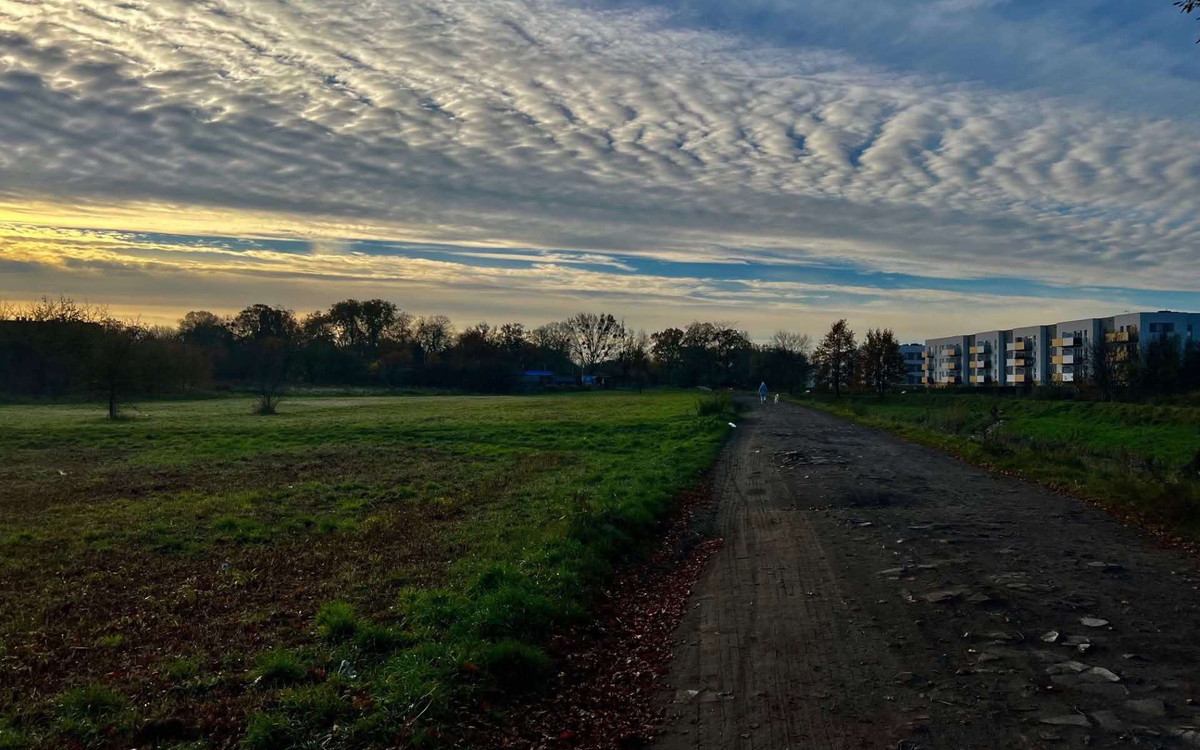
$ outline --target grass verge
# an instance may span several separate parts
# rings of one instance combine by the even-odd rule
[[[952,453],[965,460],[1096,501],[1128,520],[1172,532],[1192,541],[1200,539],[1200,407],[1066,401],[1047,401],[1016,397],[957,394],[914,394],[886,397],[815,397],[798,401],[866,425],[889,430],[909,440]]]

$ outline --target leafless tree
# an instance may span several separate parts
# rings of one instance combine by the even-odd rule
[[[444,315],[434,315],[420,317],[415,325],[414,337],[426,356],[439,354],[451,346],[454,340],[455,330],[449,318]]]
[[[794,355],[799,354],[809,357],[812,351],[812,344],[810,335],[784,330],[778,330],[772,336],[767,346],[772,349]]]
[[[585,376],[591,374],[597,365],[613,358],[619,350],[626,336],[626,330],[623,324],[610,314],[580,313],[564,321],[568,333],[571,358]]]

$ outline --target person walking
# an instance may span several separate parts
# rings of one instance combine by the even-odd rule
[[[765,404],[767,401],[769,390],[764,380],[759,387],[758,392],[760,399],[760,404]]]

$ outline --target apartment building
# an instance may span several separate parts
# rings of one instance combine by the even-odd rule
[[[900,345],[900,353],[904,362],[905,372],[904,384],[910,386],[918,386],[924,383],[924,356],[925,346],[921,344],[912,343]]]
[[[1136,357],[1150,342],[1161,337],[1176,337],[1182,350],[1189,342],[1200,342],[1200,313],[1160,311],[1122,314],[1104,318],[1093,318],[926,340],[923,353],[924,383],[929,386],[973,385],[1018,386],[1069,383],[1087,377],[1089,351],[1100,344],[1116,351],[1119,357]]]
[[[924,384],[932,386],[948,386],[962,384],[964,375],[967,350],[969,349],[969,336],[952,336],[925,341]]]

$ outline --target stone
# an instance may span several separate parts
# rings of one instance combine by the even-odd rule
[[[1107,626],[1109,621],[1101,618],[1091,617],[1082,617],[1080,623],[1086,627],[1097,628]]]
[[[1131,711],[1145,716],[1154,717],[1160,717],[1165,716],[1166,712],[1165,706],[1162,700],[1155,698],[1144,698],[1128,700],[1124,703],[1125,708]]]
[[[1080,674],[1090,668],[1086,665],[1076,661],[1068,661],[1050,666],[1046,670],[1047,675],[1075,674]]]
[[[1048,643],[1053,643],[1057,642],[1060,636],[1060,632],[1053,630],[1044,633],[1041,637],[1041,641]]]
[[[1093,720],[1103,729],[1110,732],[1120,732],[1126,727],[1113,711],[1107,710],[1096,711],[1091,714]]]
[[[986,604],[991,602],[992,598],[988,595],[978,591],[967,598],[967,602],[974,604]]]
[[[1081,679],[1086,682],[1099,683],[1104,682],[1108,682],[1112,683],[1119,682],[1121,678],[1118,675],[1107,669],[1102,667],[1094,667],[1081,674]]]
[[[1057,726],[1074,726],[1088,728],[1092,726],[1086,717],[1078,714],[1069,714],[1060,716],[1044,717],[1040,719],[1040,723]]]
[[[932,592],[924,595],[924,598],[931,603],[944,603],[956,600],[966,593],[967,589],[959,587]]]
[[[675,698],[675,703],[684,703],[692,701],[701,691],[690,689],[682,689],[676,691]]]
[[[1129,693],[1127,689],[1122,685],[1115,683],[1108,682],[1102,683],[1085,683],[1076,684],[1074,688],[1080,691],[1099,696],[1112,700],[1120,700],[1128,697]]]

